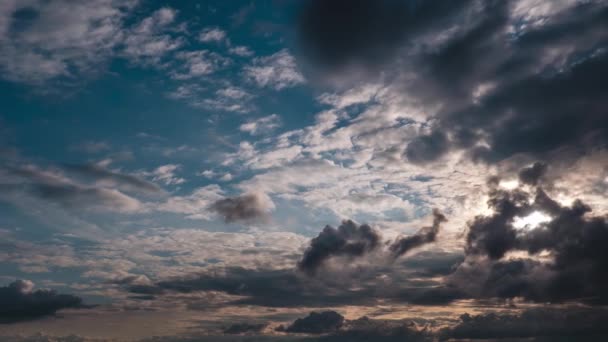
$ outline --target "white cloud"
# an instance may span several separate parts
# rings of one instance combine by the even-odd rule
[[[0,68],[2,68],[4,78],[14,81],[35,84],[41,84],[53,78],[62,77],[74,78],[81,74],[94,73],[114,52],[115,47],[121,42],[124,36],[122,25],[126,16],[137,1],[127,1],[119,3],[114,1],[98,0],[76,3],[69,1],[13,1],[2,1],[0,13]],[[30,19],[19,19],[13,14],[19,10],[33,11],[36,15]],[[19,30],[9,30],[10,25],[17,25],[16,20],[28,20],[27,25],[19,25]]]
[[[289,53],[286,48],[274,54],[269,56],[255,58],[252,64],[244,68],[244,73],[246,78],[252,81],[261,87],[270,87],[276,90],[292,87],[305,83],[305,78],[298,70],[295,58]]]
[[[260,134],[267,133],[281,126],[281,121],[280,117],[276,114],[271,115],[267,116],[256,119],[243,124],[239,128],[242,132],[247,132],[252,135],[256,135]]]
[[[232,54],[243,57],[248,57],[253,55],[254,53],[251,49],[246,46],[235,46],[229,48],[229,52]]]
[[[190,195],[184,196],[172,196],[162,203],[153,206],[155,210],[175,213],[184,214],[191,219],[201,219],[206,220],[213,217],[213,213],[208,210],[210,205],[224,197],[224,193],[218,185],[209,185],[195,190]]]
[[[200,50],[196,51],[182,51],[177,53],[175,57],[177,60],[177,70],[171,71],[171,77],[175,79],[182,80],[205,76],[210,74],[230,64],[230,60],[216,53],[206,50]]]
[[[209,27],[204,29],[203,29],[201,33],[199,35],[199,41],[208,43],[209,42],[221,42],[227,39],[227,35],[226,32],[221,29],[217,27]]]
[[[127,57],[138,63],[158,64],[163,56],[169,52],[180,48],[184,43],[183,39],[179,38],[175,38],[165,32],[174,21],[177,13],[174,9],[165,7],[155,11],[152,15],[144,19],[125,33],[126,35],[124,42],[125,47],[122,53]]]
[[[150,173],[152,176],[154,181],[161,182],[167,185],[176,185],[184,183],[186,181],[184,178],[178,177],[174,174],[182,167],[180,165],[174,164],[167,164],[158,167]]]

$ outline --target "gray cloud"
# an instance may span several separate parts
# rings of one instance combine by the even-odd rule
[[[593,304],[608,303],[608,296],[605,289],[608,285],[608,254],[603,246],[608,242],[608,221],[604,215],[593,215],[591,208],[578,199],[569,206],[565,206],[552,199],[539,185],[529,193],[520,188],[509,190],[498,188],[495,181],[490,184],[488,205],[493,209],[494,213],[488,216],[479,216],[470,222],[466,240],[465,250],[467,258],[448,279],[457,286],[474,298],[487,298],[491,297],[506,298],[522,297],[528,300],[543,302],[577,301]],[[534,212],[543,212],[551,218],[537,227],[524,231],[516,229],[513,224],[516,217],[524,217]],[[506,259],[506,254],[514,251],[527,253],[529,258]],[[540,261],[536,257],[542,250],[550,254],[550,261]],[[538,165],[523,170],[524,175]],[[533,182],[527,183],[535,183],[538,177],[532,177]]]
[[[377,232],[368,225],[358,225],[351,220],[344,221],[337,229],[327,225],[320,234],[310,242],[310,246],[305,252],[302,258],[298,264],[299,269],[310,274],[314,274],[319,267],[328,259],[333,256],[343,256],[356,257],[361,256],[379,246],[381,238]]]
[[[53,314],[62,309],[83,307],[81,298],[72,295],[60,294],[50,290],[34,290],[34,285],[31,281],[25,280],[17,280],[6,286],[0,288],[0,323],[11,323],[39,318]]]
[[[398,239],[390,245],[390,250],[395,258],[405,254],[411,250],[435,241],[440,228],[441,223],[446,222],[447,220],[444,215],[440,213],[437,209],[433,209],[433,222],[432,226],[424,227],[417,232],[416,234]]]
[[[359,76],[365,81],[377,82],[379,74],[402,94],[405,102],[413,100],[435,113],[428,123],[431,130],[410,141],[405,148],[404,158],[413,163],[424,164],[437,160],[452,150],[466,150],[473,160],[492,163],[517,155],[526,155],[546,161],[578,158],[585,152],[608,146],[608,123],[604,109],[607,105],[603,90],[607,87],[605,78],[599,76],[607,72],[608,58],[605,49],[608,43],[608,7],[604,1],[581,2],[561,7],[550,1],[541,4],[516,1],[451,1],[447,3],[436,1],[308,1],[302,8],[298,30],[303,54],[312,65],[311,72],[330,79],[348,82]],[[541,12],[536,6],[544,6]]]
[[[608,337],[608,329],[604,323],[608,320],[608,312],[604,309],[594,309],[574,307],[553,309],[545,308],[526,309],[521,312],[503,313],[487,313],[476,315],[463,314],[460,318],[460,322],[453,327],[444,330],[439,334],[442,340],[453,339],[468,339],[501,340],[509,338],[514,339],[526,339],[535,338],[534,341],[574,341],[600,341]]]
[[[272,202],[263,194],[252,193],[234,197],[229,197],[217,201],[211,205],[210,209],[223,217],[226,222],[238,222],[265,219],[267,216],[270,209],[272,209]]]
[[[131,212],[141,210],[141,202],[115,189],[94,185],[86,185],[78,183],[71,179],[65,177],[61,172],[53,169],[46,171],[32,165],[10,167],[0,169],[0,173],[4,175],[1,186],[5,190],[6,194],[27,192],[30,196],[61,205],[66,208],[90,208],[104,210]],[[133,182],[131,176],[118,174],[99,170],[94,172],[98,176],[97,180],[106,179],[111,176],[119,180]]]
[[[96,164],[67,164],[62,167],[67,171],[82,177],[90,181],[98,182],[98,181],[114,183],[114,184],[126,186],[132,189],[140,191],[153,193],[162,190],[155,184],[145,180],[134,175],[113,171]]]
[[[280,327],[276,330],[291,333],[323,334],[326,333],[334,332],[341,328],[345,320],[343,316],[334,311],[326,311],[322,312],[311,312],[307,317],[296,319],[293,323],[286,327]]]

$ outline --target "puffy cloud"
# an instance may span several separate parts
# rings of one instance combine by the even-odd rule
[[[593,214],[591,208],[578,199],[570,205],[563,205],[553,199],[539,186],[528,189],[520,187],[509,190],[499,187],[496,179],[491,179],[488,205],[494,211],[486,216],[478,216],[469,223],[465,249],[468,257],[447,280],[475,297],[493,297],[508,298],[521,297],[529,300],[543,302],[579,301],[591,303],[604,303],[608,300],[604,289],[608,283],[607,273],[608,255],[602,246],[608,241],[608,222],[605,216]],[[536,212],[545,213],[547,219],[519,229],[513,224],[518,217],[526,217]],[[520,174],[534,173],[534,177],[524,178],[533,185],[542,173],[534,171],[540,163],[523,170]]]
[[[219,200],[213,203],[210,208],[224,218],[226,222],[232,222],[257,220],[266,218],[269,211],[273,209],[274,205],[269,197],[264,194],[258,193],[252,193],[234,197],[230,197]]]
[[[378,247],[381,241],[379,234],[368,225],[359,225],[352,221],[344,221],[337,229],[330,226],[326,226],[321,233],[310,242],[310,246],[305,252],[301,260],[298,264],[299,269],[310,274],[314,274],[319,267],[328,259],[333,256],[359,257],[373,250]]]
[[[114,1],[98,0],[85,3],[75,4],[65,1],[10,1],[3,2],[0,18],[0,65],[5,79],[32,84],[40,84],[56,78],[62,78],[73,82],[83,74],[95,73],[113,54],[115,49],[123,38],[123,21],[137,1],[127,1],[120,4]]]
[[[0,287],[0,323],[12,323],[27,320],[35,319],[53,314],[62,309],[69,308],[78,308],[83,306],[80,298],[72,295],[60,294],[50,290],[34,290],[34,285],[31,281],[25,280],[17,280],[4,287]]]
[[[298,70],[295,58],[285,49],[269,56],[255,58],[252,65],[249,65],[244,68],[244,73],[247,78],[261,87],[268,87],[279,90],[296,86],[305,82],[305,78]]]

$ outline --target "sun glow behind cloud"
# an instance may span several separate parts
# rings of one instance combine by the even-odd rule
[[[526,216],[522,217],[515,217],[513,222],[513,226],[517,229],[522,230],[530,230],[535,229],[544,223],[551,221],[553,219],[545,213],[539,211],[535,211],[530,214]]]

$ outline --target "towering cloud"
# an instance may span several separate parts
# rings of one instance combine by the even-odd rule
[[[381,238],[377,232],[367,224],[359,225],[350,220],[345,220],[337,229],[327,225],[316,238],[312,239],[309,247],[298,264],[299,269],[310,274],[314,274],[319,267],[328,259],[333,256],[345,256],[354,257],[361,256],[370,251],[374,250],[379,244]]]
[[[501,297],[505,298],[522,297],[529,300],[545,302],[557,302],[572,300],[590,303],[608,303],[608,295],[605,290],[608,285],[608,253],[605,247],[608,242],[608,221],[604,215],[594,215],[590,207],[578,199],[570,205],[563,205],[553,199],[539,186],[528,192],[522,188],[508,190],[496,187],[492,182],[488,204],[495,212],[488,216],[477,216],[469,225],[465,250],[467,258],[450,278],[451,282],[460,287],[474,297]],[[513,223],[516,218],[524,217],[536,212],[543,213],[549,217],[548,221],[524,230],[517,230]],[[527,184],[535,184],[541,175],[539,163],[520,172]],[[509,252],[524,252],[529,257],[507,258]],[[536,257],[543,251],[549,256],[549,260]]]
[[[447,220],[444,215],[440,213],[437,209],[433,209],[433,222],[432,226],[423,227],[414,235],[401,238],[393,242],[390,246],[390,250],[395,258],[405,254],[411,250],[435,241],[440,228],[441,223],[446,222]]]

